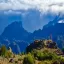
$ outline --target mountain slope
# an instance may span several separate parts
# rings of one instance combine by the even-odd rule
[[[25,30],[22,26],[22,22],[20,21],[16,21],[6,27],[0,38],[0,44],[3,45],[3,44],[7,47],[11,47],[13,52],[17,54],[18,53],[24,52],[28,44],[27,40],[28,42],[28,36],[31,34]]]
[[[1,36],[5,38],[11,39],[14,40],[12,39],[19,40],[25,40],[23,41],[27,40],[27,38],[29,34],[22,26],[22,22],[20,21],[18,22],[16,21],[6,27],[4,31]]]

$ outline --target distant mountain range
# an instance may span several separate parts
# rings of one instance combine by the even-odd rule
[[[22,22],[20,21],[18,22],[16,21],[6,27],[4,31],[1,36],[5,38],[7,38],[13,40],[11,39],[20,40],[25,40],[26,41],[29,34],[31,34],[27,32],[22,26]]]
[[[1,44],[5,44],[7,47],[11,47],[13,52],[18,53],[25,51],[25,49],[28,44],[27,39],[28,41],[28,36],[31,34],[25,30],[22,26],[22,22],[19,21],[19,22],[16,21],[6,27],[0,38],[0,40]]]
[[[22,26],[22,22],[20,21],[18,22],[16,21],[6,27],[3,33],[1,34],[0,39],[0,43],[1,45],[4,44],[8,47],[10,46],[12,48],[13,52],[17,53],[21,53],[21,52],[25,51],[26,47],[33,41],[37,39],[52,39],[58,43],[56,44],[60,47],[58,48],[62,48],[64,46],[63,42],[64,44],[64,22],[63,24],[64,19],[60,16],[57,16],[54,20],[49,22],[48,24],[44,26],[42,30],[41,29],[37,30],[32,33],[27,32]]]

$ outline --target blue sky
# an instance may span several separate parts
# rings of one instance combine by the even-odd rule
[[[35,30],[42,29],[44,25],[48,23],[48,22],[53,20],[54,19],[57,14],[58,16],[58,13],[62,12],[60,13],[64,14],[64,0],[0,0],[0,34],[3,32],[5,27],[9,25],[11,23],[15,21],[22,21],[23,26],[27,31],[32,32]]]

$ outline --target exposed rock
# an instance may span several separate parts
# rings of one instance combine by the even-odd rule
[[[34,49],[39,49],[39,50],[44,48],[44,47],[48,48],[57,49],[57,47],[56,43],[51,40],[35,40],[34,42],[30,44],[27,48],[27,52],[29,52],[33,50]]]

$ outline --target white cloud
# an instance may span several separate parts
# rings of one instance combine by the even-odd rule
[[[3,12],[5,13],[3,14],[19,14],[23,13],[19,11],[8,10]]]
[[[64,20],[60,20],[60,21],[57,22],[59,23],[64,23]]]
[[[34,9],[38,9],[39,11],[43,11],[46,12],[48,11],[53,12],[57,12],[55,13],[59,12],[63,12],[64,10],[64,0],[11,0],[5,1],[7,0],[2,0],[0,3],[0,10],[23,10]]]

